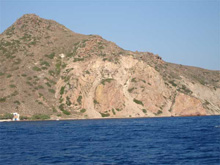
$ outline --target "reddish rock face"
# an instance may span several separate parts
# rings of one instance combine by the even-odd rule
[[[176,96],[175,101],[175,102],[172,109],[172,115],[175,116],[196,116],[205,115],[207,114],[205,109],[204,109],[202,104],[200,100],[196,98],[180,93]]]
[[[94,101],[95,103],[95,109],[99,112],[106,112],[106,111],[114,115],[112,111],[112,109],[119,110],[119,111],[123,110],[124,106],[124,97],[123,93],[122,88],[115,80],[111,79],[104,79],[101,84],[97,86],[95,93]]]

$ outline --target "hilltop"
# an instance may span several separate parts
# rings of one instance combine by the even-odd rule
[[[174,64],[166,62],[159,56],[149,52],[134,52],[125,50],[117,46],[115,43],[108,41],[97,35],[84,35],[73,32],[62,25],[52,20],[43,19],[34,14],[26,14],[20,18],[11,26],[0,35],[0,114],[16,112],[20,113],[24,118],[39,114],[48,115],[53,119],[60,118],[71,118],[82,119],[86,118],[119,117],[144,117],[167,116],[217,115],[220,115],[220,71],[214,71],[188,66]]]

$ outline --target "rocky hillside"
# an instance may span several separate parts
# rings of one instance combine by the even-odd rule
[[[36,114],[42,114],[49,115],[52,119],[61,118],[91,118],[114,117],[139,117],[172,116],[209,115],[220,115],[220,71],[212,71],[194,67],[173,64],[165,62],[159,56],[149,52],[134,52],[124,50],[112,42],[106,41],[102,37],[95,35],[84,35],[75,33],[54,21],[43,19],[33,14],[27,14],[18,19],[15,23],[0,35],[0,114],[17,112],[24,116],[30,117]]]

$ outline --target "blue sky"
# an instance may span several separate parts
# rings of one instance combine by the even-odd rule
[[[135,51],[148,51],[160,55],[165,61],[180,64],[200,67],[215,70],[220,70],[220,0],[130,0],[80,0],[49,0],[45,1],[41,0],[0,0],[0,34],[20,17],[24,14],[31,13],[35,13],[41,17],[54,20],[64,25],[68,28],[75,32],[85,34],[97,34],[108,40],[112,41],[124,49]]]

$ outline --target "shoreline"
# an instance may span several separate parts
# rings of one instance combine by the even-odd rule
[[[53,119],[37,120],[22,120],[14,121],[9,119],[1,120],[0,119],[0,123],[3,122],[24,122],[39,121],[69,121],[73,120],[71,121],[78,120],[104,120],[108,119],[106,120],[119,119],[142,119],[157,118],[171,118],[186,117],[204,117],[208,116],[206,117],[211,116],[220,116],[220,115],[195,115],[191,116],[165,116],[149,117],[126,117],[110,118],[86,118],[88,119],[84,118],[78,118],[80,119],[75,118],[67,118],[57,119]]]

